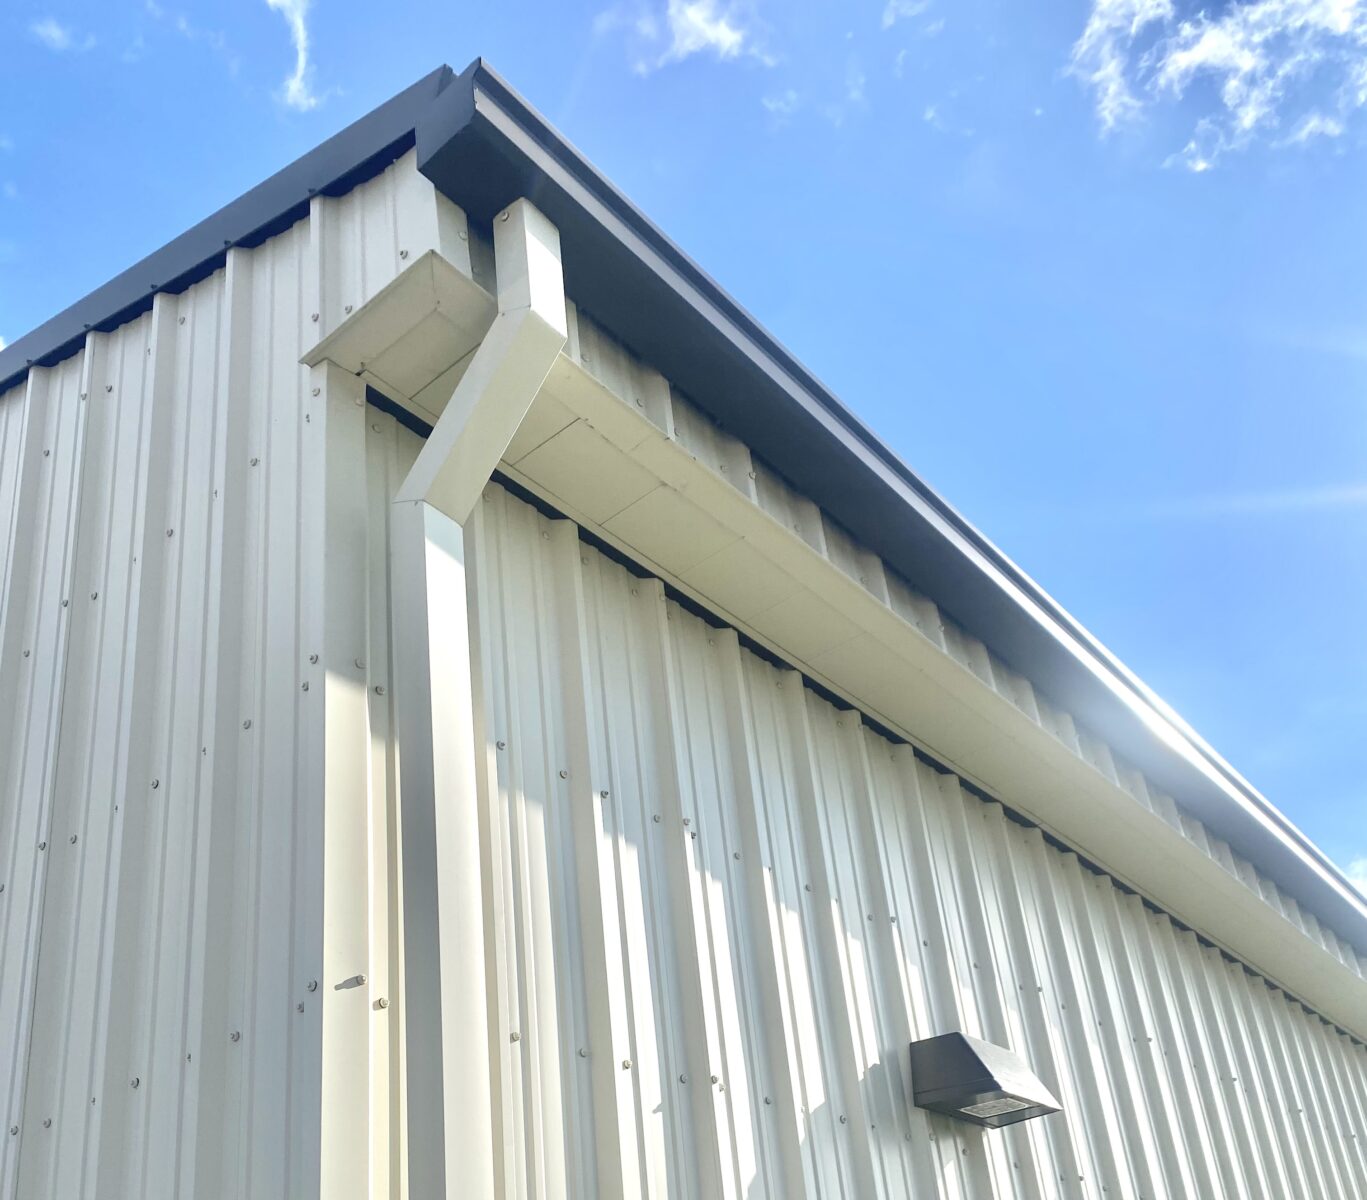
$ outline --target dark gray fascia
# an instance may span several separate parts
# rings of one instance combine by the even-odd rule
[[[921,480],[764,329],[602,176],[492,70],[478,59],[458,76],[443,66],[47,323],[0,352],[0,392],[21,381],[30,364],[50,365],[78,351],[89,329],[109,330],[148,309],[156,291],[178,292],[221,266],[230,245],[253,246],[305,216],[312,194],[342,195],[416,144],[420,170],[476,221],[487,221],[516,197],[527,196],[560,228],[567,292],[586,311],[864,545],[1050,698],[1069,711],[1334,932],[1367,956],[1367,904],[1320,851],[1006,556]]]

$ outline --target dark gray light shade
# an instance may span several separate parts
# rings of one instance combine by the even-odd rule
[[[956,1032],[911,1043],[911,1070],[915,1105],[979,1125],[996,1128],[1059,1111],[1059,1103],[1023,1060],[1009,1049]]]

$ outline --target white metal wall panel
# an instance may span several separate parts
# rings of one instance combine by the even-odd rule
[[[389,1148],[397,1136],[397,1011],[379,1012],[354,1052],[369,1060],[358,1096],[322,1096],[320,1008],[333,997],[320,983],[324,932],[322,639],[325,470],[349,473],[384,515],[398,480],[383,465],[409,450],[398,437],[377,444],[370,470],[358,436],[352,461],[325,461],[326,416],[299,356],[457,220],[415,171],[411,155],[339,200],[315,198],[311,216],[254,249],[231,249],[222,268],[179,295],[157,294],[151,311],[109,333],[91,333],[83,350],[0,397],[0,1080],[0,1198],[291,1197],[319,1194],[320,1127],[327,1106],[359,1105],[371,1137],[348,1147],[343,1169],[383,1194],[399,1194],[402,1164]],[[377,698],[370,813],[356,833],[367,875],[347,882],[370,897],[357,970],[385,986],[397,955],[386,702]],[[377,630],[387,629],[383,538],[370,547]],[[386,669],[383,639],[372,655]]]
[[[508,1196],[891,1197],[1143,1197],[1356,1198],[1367,1196],[1367,1053],[1357,1044],[1008,814],[804,687],[798,673],[769,664],[667,598],[659,581],[638,577],[579,540],[578,532],[491,485],[473,523],[478,646],[490,731],[489,838],[498,942],[492,1041],[501,1065],[502,1178]],[[956,1028],[1023,1052],[1063,1102],[1064,1113],[1002,1131],[980,1131],[910,1106],[909,1041]]]

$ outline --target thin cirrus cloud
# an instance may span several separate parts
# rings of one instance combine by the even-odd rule
[[[930,0],[887,0],[881,19],[881,24],[884,29],[892,28],[898,21],[918,16],[926,12],[930,6]]]
[[[734,60],[749,56],[772,66],[772,61],[764,51],[754,22],[746,5],[720,0],[668,0],[663,9],[654,4],[621,3],[600,13],[594,21],[595,32],[601,35],[621,31],[627,35],[637,72],[643,74],[697,55],[709,55],[721,60]]]
[[[1216,12],[1175,0],[1093,0],[1087,24],[1072,49],[1070,70],[1092,90],[1101,130],[1108,133],[1125,126],[1163,102],[1186,101],[1201,108],[1187,141],[1167,161],[1199,173],[1211,169],[1224,154],[1263,140],[1282,147],[1341,137],[1351,116],[1367,104],[1367,0],[1235,0]]]
[[[286,105],[300,111],[308,111],[318,107],[323,98],[313,90],[313,69],[310,57],[310,36],[308,25],[309,0],[265,0],[269,7],[285,18],[295,53],[294,71],[286,79],[282,87],[281,96]]]
[[[1367,508],[1367,482],[1363,482],[1181,498],[1148,503],[1134,509],[1128,515],[1142,519],[1192,520],[1322,513]]]
[[[50,50],[57,53],[80,52],[92,49],[97,42],[93,34],[80,35],[71,27],[63,24],[53,17],[49,16],[32,21],[29,26],[30,35]]]

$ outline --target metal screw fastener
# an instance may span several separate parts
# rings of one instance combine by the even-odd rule
[[[43,1120],[43,1128],[50,1128],[52,1124],[52,1120],[49,1116]]]
[[[622,1070],[630,1070],[633,1064],[631,1059],[627,1058],[622,1060]]]
[[[606,801],[609,797],[609,792],[606,790],[602,790],[600,793],[600,798]]]
[[[170,538],[174,536],[174,529],[168,528],[166,532],[166,537]]]
[[[42,452],[44,457],[50,457],[50,449],[46,449]]]
[[[689,826],[691,823],[691,818],[687,817],[683,817],[682,824],[685,826]]]
[[[241,1032],[235,1030],[230,1033],[230,1040],[235,1043],[240,1042],[241,1038]]]
[[[113,384],[107,384],[105,389],[107,393],[112,393],[113,388]]]
[[[315,653],[309,655],[309,663],[315,664],[318,662],[319,656]]]
[[[321,389],[317,387],[313,387],[311,391],[312,396],[319,397]]]
[[[502,741],[497,741],[496,746],[497,750],[501,751],[506,749],[506,742]]]
[[[399,252],[399,256],[401,260],[406,260],[409,255],[409,251],[406,249],[401,249]]]
[[[64,608],[68,607],[69,602],[68,599],[63,599],[60,605]]]
[[[367,981],[367,977],[364,973],[360,973],[355,976],[356,983],[359,985],[364,985]]]
[[[178,325],[179,324],[184,326],[186,318],[183,316],[181,316],[178,321]]]
[[[653,823],[660,823],[662,819],[660,814],[653,814]]]
[[[17,1136],[20,1128],[16,1125],[10,1127],[10,1132],[9,1130],[11,1136]]]
[[[259,463],[259,458],[254,457],[250,459],[250,467],[256,467]]]
[[[506,210],[501,213],[499,218],[500,222],[506,222],[509,218],[510,212]]]
[[[375,690],[376,694],[382,696],[386,694],[386,690],[384,685],[376,685]]]
[[[807,893],[812,891],[812,887],[810,883],[806,883],[808,884],[804,884],[804,889]]]
[[[134,1076],[130,1081],[130,1086],[136,1090],[140,1085],[140,1078]]]
[[[309,683],[305,680],[301,685],[301,690],[307,692],[309,689]]]
[[[389,1000],[385,997],[380,997],[376,1002],[378,1009],[387,1009],[389,1005]]]
[[[78,840],[78,835],[74,834],[69,839],[70,844],[76,844]]]
[[[685,1074],[680,1074],[679,1079],[680,1084],[687,1084],[688,1080],[688,1076]]]
[[[578,1057],[583,1058],[587,1058],[587,1050],[582,1047],[578,1049]]]
[[[739,851],[735,851],[737,852],[733,852],[733,859],[737,861],[741,860],[741,855]]]
[[[719,1077],[713,1074],[710,1078],[711,1083],[715,1085],[719,1082]]]
[[[357,657],[354,661],[355,666],[359,669],[364,670],[366,665],[365,660]]]
[[[299,1002],[297,1005],[297,1011],[302,1014],[305,1010],[305,1006],[303,1002]]]
[[[30,657],[30,653],[31,653],[29,649],[25,649],[23,652],[23,657]]]
[[[562,779],[567,779],[568,775],[568,771],[563,769],[559,771],[559,777]]]
[[[242,724],[242,729],[247,730],[251,729],[252,723],[250,719],[245,719]]]
[[[316,992],[318,987],[318,980],[310,980],[306,987],[309,992]]]
[[[842,1125],[847,1123],[847,1116],[843,1114],[839,1116],[839,1120]]]
[[[764,1105],[771,1105],[773,1100],[768,1096],[764,1096]]]
[[[319,313],[316,312],[311,314],[311,321],[315,323],[319,321]]]
[[[38,843],[38,849],[40,852],[45,851],[47,844],[45,840]]]
[[[349,315],[353,310],[353,306],[349,304],[344,306],[344,313]]]
[[[510,1034],[510,1042],[516,1043],[520,1041],[520,1032],[516,1031],[512,1031]]]

